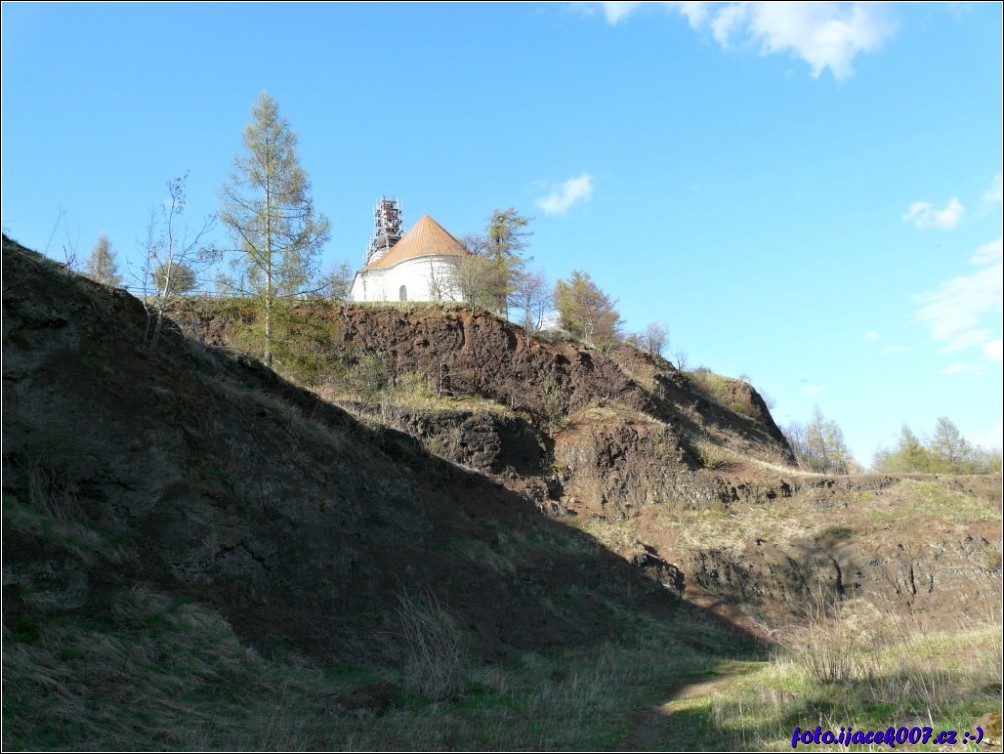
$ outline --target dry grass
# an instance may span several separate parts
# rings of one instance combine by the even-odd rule
[[[359,392],[342,383],[331,382],[310,388],[321,399],[344,408],[356,415],[380,415],[383,406],[391,406],[396,409],[416,411],[470,411],[476,413],[488,413],[509,418],[517,415],[511,408],[489,398],[470,395],[450,396],[440,395],[418,383],[405,381],[396,388],[389,387],[371,394]]]
[[[560,423],[561,429],[568,429],[580,424],[602,423],[610,421],[665,426],[665,424],[649,415],[619,403],[607,401],[604,405],[590,404],[564,417]]]
[[[719,445],[706,441],[698,441],[691,444],[691,448],[694,455],[702,467],[709,470],[719,470],[724,469],[727,465],[726,459],[728,455],[727,451]]]
[[[888,616],[871,607],[853,613],[843,612],[785,632],[774,661],[704,701],[717,727],[732,731],[748,748],[790,751],[793,727],[813,729],[818,725],[836,731],[847,724],[861,730],[919,726],[964,731],[971,728],[977,717],[1000,706],[1001,662],[1001,626],[999,614],[982,620],[962,619],[950,630],[933,630],[915,618]],[[814,746],[813,750],[843,750],[843,746]]]
[[[549,655],[526,654],[503,665],[471,665],[461,629],[446,609],[427,595],[403,595],[396,620],[408,654],[399,668],[324,668],[283,652],[267,658],[248,648],[217,615],[197,606],[179,603],[150,589],[138,588],[120,594],[105,615],[90,621],[50,621],[38,624],[33,635],[4,633],[3,749],[172,750],[445,750],[449,749],[544,750],[615,748],[632,732],[633,712],[656,700],[656,689],[711,671],[722,662],[718,654],[736,654],[735,640],[712,626],[687,621],[669,626],[628,622],[617,642]],[[380,680],[397,684],[400,689],[388,710],[346,709],[339,700],[356,689]]]
[[[404,683],[411,691],[438,699],[447,699],[463,692],[467,680],[469,659],[467,637],[460,629],[456,619],[431,593],[413,594],[405,592],[399,594],[397,614],[398,633],[406,648],[407,656],[404,669]]]
[[[596,517],[585,519],[575,518],[568,523],[592,537],[609,550],[618,553],[629,553],[639,548],[639,541],[640,521],[636,518],[629,519],[622,521],[610,521]]]
[[[905,518],[914,519],[924,516],[933,516],[949,523],[960,525],[980,521],[987,521],[1000,517],[999,501],[996,505],[980,498],[949,487],[943,479],[924,479],[904,478],[884,494],[880,506],[872,506],[872,516],[878,524]]]

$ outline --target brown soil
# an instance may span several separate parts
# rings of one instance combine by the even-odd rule
[[[607,406],[634,411],[670,426],[677,435],[691,438],[708,437],[750,455],[784,463],[792,462],[792,454],[760,395],[746,383],[733,379],[728,407],[711,399],[685,374],[675,369],[669,362],[626,345],[608,354],[576,342],[550,342],[525,335],[522,329],[483,311],[418,304],[407,308],[313,302],[300,306],[288,315],[295,323],[310,322],[310,327],[290,326],[303,350],[326,350],[329,371],[354,361],[362,353],[379,353],[395,381],[415,373],[426,376],[438,394],[486,397],[528,419],[537,427],[548,427],[585,408]],[[232,347],[254,318],[253,312],[227,310],[201,299],[182,301],[171,312],[186,331],[208,345]]]

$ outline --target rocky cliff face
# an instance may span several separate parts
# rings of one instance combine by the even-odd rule
[[[490,399],[497,407],[457,410],[397,408],[381,399],[352,407],[412,436],[438,456],[491,477],[551,517],[590,532],[667,590],[719,610],[731,620],[762,627],[803,620],[840,603],[865,603],[946,622],[957,616],[957,600],[985,606],[994,599],[1001,547],[999,481],[952,491],[945,480],[866,477],[831,479],[784,469],[792,457],[760,394],[743,381],[681,373],[666,362],[628,347],[608,355],[575,343],[541,341],[487,314],[462,309],[338,306],[306,305],[296,315],[315,324],[339,353],[330,363],[355,359],[360,353],[379,354],[396,380],[418,374],[443,397]],[[177,313],[187,329],[209,342],[224,343],[233,338],[233,322],[213,312],[201,315],[192,306]],[[910,518],[918,499],[933,501],[919,518]]]
[[[368,425],[244,357],[232,357],[168,332],[154,353],[147,348],[147,313],[139,300],[80,278],[5,239],[3,264],[4,346],[4,608],[6,625],[29,623],[43,615],[100,615],[121,591],[146,586],[208,605],[224,616],[242,636],[261,648],[285,643],[322,656],[342,658],[394,651],[394,618],[399,596],[431,593],[470,629],[478,651],[490,656],[514,647],[566,646],[598,640],[615,630],[615,621],[599,606],[644,592],[653,612],[672,608],[673,598],[586,535],[542,517],[534,504],[472,469],[517,475],[537,469],[545,452],[531,429],[517,421],[495,427],[468,416],[460,434],[477,440],[455,451],[468,470],[428,452],[414,437],[382,425]],[[400,420],[421,436],[421,420]],[[576,600],[542,598],[575,593]]]
[[[485,397],[549,432],[566,417],[588,407],[615,405],[670,425],[680,437],[709,437],[751,455],[783,463],[793,463],[791,452],[762,399],[751,386],[738,380],[728,380],[729,401],[716,401],[665,360],[626,346],[610,354],[574,342],[550,342],[524,334],[523,330],[484,312],[474,312],[465,308],[412,305],[406,308],[316,303],[301,306],[289,315],[296,322],[311,322],[310,331],[294,328],[300,349],[327,352],[326,368],[330,374],[363,354],[380,354],[394,380],[419,373],[439,395]],[[187,301],[171,313],[189,334],[210,345],[232,346],[252,313],[233,313]]]

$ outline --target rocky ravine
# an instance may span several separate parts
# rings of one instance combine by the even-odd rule
[[[1000,598],[1000,479],[955,480],[928,478],[858,477],[828,478],[758,461],[791,462],[790,453],[760,396],[746,382],[725,380],[729,394],[724,402],[703,393],[695,382],[663,360],[624,347],[614,358],[576,343],[540,341],[491,316],[459,308],[331,305],[320,303],[298,311],[338,347],[333,363],[362,353],[380,353],[395,375],[425,374],[449,394],[492,399],[500,409],[403,409],[384,402],[353,407],[415,437],[438,456],[491,476],[550,516],[591,532],[668,589],[706,604],[720,604],[732,618],[763,627],[801,620],[835,604],[862,602],[947,622],[964,610],[984,608]],[[204,308],[188,307],[176,312],[186,329],[210,343],[228,344],[234,323]]]

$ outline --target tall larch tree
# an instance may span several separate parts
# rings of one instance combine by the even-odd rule
[[[122,280],[117,271],[116,260],[109,241],[106,235],[102,233],[98,238],[94,248],[85,263],[85,274],[90,278],[96,281],[110,286],[117,287],[121,285]]]
[[[606,294],[598,288],[587,273],[575,270],[568,281],[559,279],[555,285],[554,302],[559,314],[562,327],[589,345],[604,348],[611,346],[618,341],[621,335],[622,322],[614,304]]]
[[[322,213],[315,214],[307,173],[300,164],[297,153],[297,137],[286,120],[280,116],[277,105],[268,92],[263,92],[252,109],[253,120],[243,132],[244,153],[236,156],[230,178],[223,186],[220,219],[230,230],[238,247],[236,266],[240,273],[238,279],[228,281],[232,289],[259,299],[264,324],[263,359],[267,365],[272,363],[273,326],[277,305],[283,300],[305,293],[316,272],[318,255],[329,234],[329,223]]]
[[[519,253],[529,245],[528,236],[533,234],[524,228],[529,225],[531,219],[521,216],[515,208],[509,208],[505,210],[495,209],[489,219],[485,234],[483,255],[496,267],[496,278],[500,283],[496,296],[497,300],[496,307],[499,314],[508,315],[508,305],[516,290],[526,260]]]

